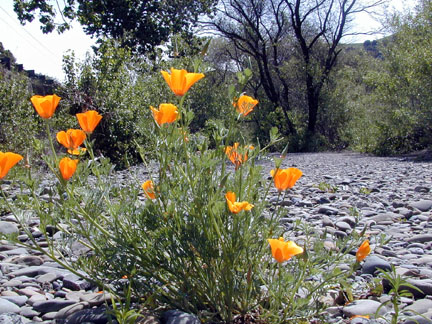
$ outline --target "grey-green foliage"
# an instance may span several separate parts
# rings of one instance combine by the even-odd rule
[[[205,78],[194,85],[193,91],[189,91],[184,102],[191,108],[194,116],[191,126],[191,132],[197,132],[203,128],[207,120],[211,119],[224,120],[233,109],[231,100],[227,97],[228,89],[224,79],[220,79],[216,70],[212,67],[211,62],[202,63],[199,58],[191,57],[169,58],[165,55],[158,56],[154,61],[142,56],[138,57],[131,54],[128,50],[118,47],[115,42],[105,42],[97,54],[86,58],[84,62],[77,62],[72,54],[64,57],[64,69],[66,73],[66,81],[64,85],[64,102],[72,115],[90,109],[98,110],[103,116],[102,122],[95,131],[95,149],[111,159],[119,167],[123,167],[140,161],[136,143],[146,150],[150,140],[149,135],[150,123],[154,123],[150,106],[157,107],[162,103],[171,103],[177,101],[175,97],[162,77],[161,70],[169,71],[171,67],[178,69],[185,69],[189,72],[205,72]]]
[[[379,108],[376,98],[373,94],[372,89],[368,88],[365,83],[365,74],[375,68],[373,64],[378,65],[373,57],[363,50],[352,50],[345,54],[341,54],[340,68],[335,72],[334,77],[331,81],[332,88],[326,89],[326,103],[328,114],[321,115],[321,119],[331,121],[327,131],[336,138],[339,144],[339,148],[348,145],[353,149],[361,151],[373,151],[377,144],[378,129],[376,125]]]
[[[28,145],[39,129],[41,125],[35,118],[36,115],[30,101],[31,94],[31,86],[28,78],[22,74],[11,72],[7,70],[0,70],[0,150],[5,151],[12,151],[17,153],[24,154]]]
[[[90,109],[99,111],[104,117],[95,131],[94,137],[96,150],[109,158],[121,168],[139,161],[139,156],[136,143],[140,144],[145,147],[148,135],[148,126],[152,121],[149,105],[159,106],[163,79],[154,71],[150,70],[150,65],[140,62],[133,58],[127,50],[117,47],[113,44],[106,43],[96,56],[88,56],[84,62],[77,62],[72,54],[64,57],[64,68],[66,73],[65,92],[65,100],[71,114],[75,114]]]
[[[430,91],[432,84],[432,5],[430,1],[422,1],[414,14],[403,16],[394,16],[391,21],[395,34],[381,42],[380,49],[383,55],[383,59],[372,59],[364,60],[361,68],[367,71],[363,79],[364,85],[355,84],[362,95],[358,99],[353,101],[354,106],[351,133],[353,145],[363,150],[381,154],[401,153],[426,148],[432,144],[432,96]],[[350,91],[351,95],[356,92]]]

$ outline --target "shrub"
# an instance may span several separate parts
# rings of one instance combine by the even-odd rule
[[[24,154],[32,137],[41,126],[40,121],[34,118],[34,110],[31,106],[29,99],[31,95],[31,91],[28,78],[20,74],[11,72],[5,70],[0,72],[0,118],[1,122],[0,127],[0,150],[5,150],[7,146],[14,147],[17,152]]]
[[[106,42],[95,57],[88,56],[84,62],[79,63],[75,61],[73,54],[64,57],[64,66],[66,77],[64,92],[65,104],[71,114],[73,114],[91,109],[99,111],[104,117],[100,128],[98,128],[94,136],[95,142],[95,150],[111,160],[120,169],[140,161],[138,145],[146,147],[149,136],[148,132],[150,120],[150,105],[156,105],[161,97],[160,90],[161,80],[156,82],[155,73],[150,70],[148,65],[138,63],[127,50],[119,48],[110,43]]]

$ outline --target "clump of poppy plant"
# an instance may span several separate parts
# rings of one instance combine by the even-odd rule
[[[275,322],[284,323],[293,318],[309,319],[313,302],[319,300],[315,295],[329,287],[338,287],[334,277],[340,274],[334,255],[340,257],[347,249],[334,250],[326,260],[319,236],[310,239],[310,231],[302,231],[302,238],[286,242],[282,235],[289,236],[280,225],[279,217],[288,207],[276,204],[270,206],[267,195],[273,185],[279,192],[293,188],[303,172],[296,168],[271,170],[271,179],[263,179],[261,167],[254,161],[260,152],[251,145],[239,145],[235,134],[240,118],[231,118],[228,127],[218,129],[220,135],[212,149],[198,139],[188,140],[189,114],[179,115],[186,111],[184,96],[196,82],[205,76],[201,73],[191,73],[171,68],[170,72],[161,72],[171,90],[177,95],[177,105],[162,102],[157,108],[150,106],[155,132],[151,132],[151,161],[146,161],[150,155],[143,154],[143,162],[156,162],[155,177],[150,181],[115,184],[109,182],[113,166],[101,158],[95,158],[88,138],[101,121],[102,116],[94,110],[75,115],[82,130],[70,129],[57,133],[56,139],[72,154],[84,144],[90,153],[87,163],[80,163],[78,158],[56,157],[45,159],[60,181],[53,189],[58,200],[59,211],[52,207],[47,218],[60,227],[67,223],[67,230],[60,229],[68,239],[77,239],[94,252],[87,254],[74,265],[65,260],[61,264],[72,269],[78,264],[104,291],[117,288],[112,283],[120,278],[127,279],[133,297],[150,296],[156,305],[173,306],[199,313],[207,322],[232,323],[234,316],[253,312],[267,318],[275,317]],[[51,118],[60,98],[54,96],[31,100],[43,119]],[[240,116],[246,116],[252,112],[259,100],[242,94],[233,104]],[[21,156],[0,152],[0,178],[4,177],[10,168],[21,160]],[[357,265],[370,253],[369,242],[364,241],[356,255]],[[41,251],[48,254],[58,247],[47,237],[49,248]],[[239,172],[231,172],[225,163],[228,158]],[[83,172],[76,174],[78,165]],[[91,174],[91,181],[85,178]],[[300,293],[308,297],[300,298]]]

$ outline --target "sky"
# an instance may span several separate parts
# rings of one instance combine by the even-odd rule
[[[11,51],[19,64],[23,64],[25,70],[35,70],[36,73],[44,74],[60,81],[64,81],[64,76],[62,68],[62,58],[69,50],[73,50],[77,59],[83,60],[87,51],[91,51],[91,46],[96,42],[84,33],[81,26],[76,21],[73,25],[71,30],[67,31],[60,35],[56,32],[48,34],[43,34],[36,18],[33,22],[22,26],[19,22],[13,9],[13,0],[0,0],[0,40],[3,44],[4,48]],[[379,27],[379,23],[366,13],[359,14],[354,22],[354,31],[364,32]],[[389,0],[389,10],[405,11],[415,6],[416,0]],[[381,37],[381,35],[369,36],[371,35],[359,35],[345,40],[345,42],[362,42],[368,39],[372,39]]]

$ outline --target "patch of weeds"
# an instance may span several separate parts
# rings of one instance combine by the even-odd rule
[[[369,282],[368,283],[368,289],[369,291],[368,296],[372,296],[379,297],[383,294],[383,287],[382,282],[380,278],[374,278]]]
[[[372,190],[366,187],[361,187],[359,191],[360,194],[369,195],[372,191]]]
[[[331,193],[335,193],[340,189],[337,186],[329,184],[329,183],[324,182],[320,182],[316,187],[322,191]]]
[[[414,286],[409,283],[397,273],[393,265],[391,271],[384,271],[379,268],[380,274],[384,281],[386,281],[391,288],[389,292],[390,299],[382,303],[381,305],[377,310],[375,316],[377,318],[381,318],[385,319],[388,323],[395,324],[400,323],[400,320],[405,320],[409,318],[405,315],[401,313],[400,305],[402,297],[413,297],[413,293],[406,289],[416,290],[422,292],[420,289]],[[390,320],[383,317],[378,315],[382,307],[384,307],[389,304],[393,307],[392,314]]]

